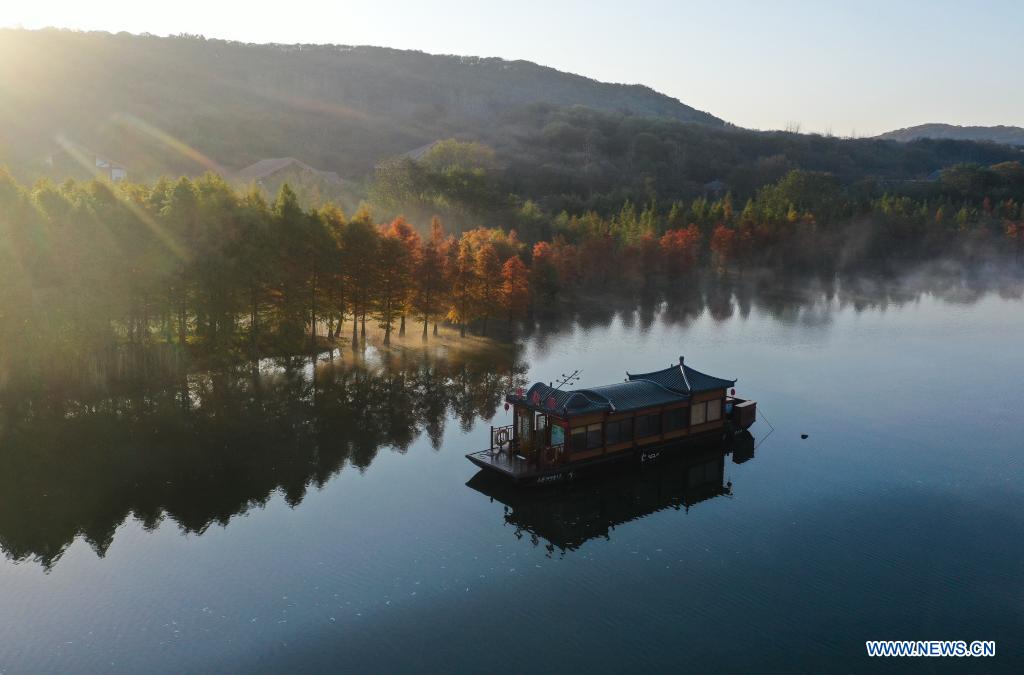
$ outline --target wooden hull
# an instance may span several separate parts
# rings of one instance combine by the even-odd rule
[[[465,455],[472,463],[489,473],[502,476],[518,485],[531,486],[558,485],[578,480],[590,474],[606,471],[617,471],[627,469],[630,465],[634,467],[654,465],[663,459],[698,448],[713,445],[720,447],[729,445],[741,437],[750,438],[749,434],[726,426],[703,433],[668,441],[662,441],[641,445],[614,453],[576,461],[571,461],[555,467],[544,467],[524,462],[497,460],[487,450]]]

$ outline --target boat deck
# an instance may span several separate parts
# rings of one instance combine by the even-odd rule
[[[483,450],[465,455],[468,459],[481,468],[496,470],[516,480],[536,476],[539,472],[537,466],[530,463],[510,450],[504,450],[492,452],[488,450]]]

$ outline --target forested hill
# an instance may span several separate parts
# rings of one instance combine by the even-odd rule
[[[877,137],[882,139],[906,142],[923,138],[960,140],[988,142],[1011,145],[1024,146],[1024,128],[1012,126],[962,126],[938,123],[929,123],[883,133]]]
[[[353,177],[365,175],[378,160],[450,136],[489,138],[498,119],[511,109],[542,103],[557,107],[580,105],[599,110],[721,126],[725,122],[644,86],[604,83],[524,61],[436,55],[387,48],[302,45],[256,45],[188,37],[169,38],[93,32],[0,30],[0,91],[6,92],[0,110],[0,152],[23,158],[44,155],[57,133],[128,165],[136,175],[197,169],[195,158],[171,141],[176,138],[227,168],[237,168],[267,157],[295,156],[315,166]]]

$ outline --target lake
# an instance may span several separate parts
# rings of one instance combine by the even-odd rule
[[[436,346],[276,360],[185,376],[174,382],[71,396],[5,400],[0,423],[0,672],[380,671],[421,669],[469,672],[677,670],[869,670],[880,665],[865,656],[865,639],[995,639],[998,656],[981,664],[987,671],[1024,668],[1024,470],[1021,413],[1024,408],[1024,304],[1019,281],[927,287],[877,284],[815,285],[771,293],[734,290],[691,299],[656,299],[541,321],[515,347],[448,341]],[[708,448],[656,467],[526,494],[480,483],[464,454],[487,446],[490,425],[509,423],[501,396],[516,386],[582,368],[582,385],[605,384],[668,365],[682,354],[695,369],[738,379],[737,394],[757,400],[761,415],[743,452]],[[899,664],[934,669],[936,659]]]

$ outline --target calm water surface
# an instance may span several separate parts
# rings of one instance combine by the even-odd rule
[[[350,351],[315,368],[306,360],[193,376],[172,386],[105,398],[9,404],[0,420],[0,672],[372,671],[421,668],[467,672],[541,670],[869,670],[865,639],[994,639],[998,655],[983,668],[1021,672],[1024,662],[1024,471],[1021,421],[1024,408],[1024,302],[1009,293],[951,299],[922,294],[899,302],[841,301],[827,295],[744,302],[719,299],[708,308],[658,306],[565,322],[530,335],[519,349],[464,356],[446,349],[370,354],[357,365]],[[757,451],[696,453],[661,469],[524,496],[482,484],[463,454],[485,446],[490,423],[507,423],[500,395],[522,380],[549,379],[581,367],[585,386],[667,366],[682,353],[698,369],[739,379],[738,392],[756,399],[765,417],[752,428]],[[932,660],[907,664],[922,669],[954,666]]]

